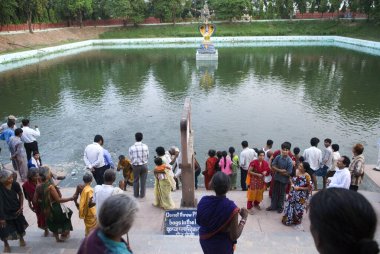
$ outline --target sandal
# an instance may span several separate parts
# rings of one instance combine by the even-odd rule
[[[19,242],[19,246],[21,247],[25,247],[26,245],[26,244],[24,239],[20,239]]]

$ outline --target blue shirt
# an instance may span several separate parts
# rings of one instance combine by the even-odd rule
[[[2,140],[5,140],[8,145],[9,145],[9,141],[12,136],[14,136],[14,130],[10,128],[5,129],[0,135],[0,139]]]
[[[115,166],[112,160],[110,153],[108,152],[109,151],[103,148],[103,152],[104,160],[106,166],[110,165],[111,168],[115,168]]]
[[[273,160],[272,165],[280,169],[285,169],[289,175],[292,173],[293,167],[292,161],[290,157],[288,156],[284,157],[280,154]],[[280,174],[276,172],[274,179],[279,182],[284,183],[288,183],[289,179],[289,176],[285,176]]]

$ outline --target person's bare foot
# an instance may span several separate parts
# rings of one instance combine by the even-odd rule
[[[251,215],[255,214],[254,213],[253,209],[251,208],[252,209],[248,209],[248,213]]]
[[[64,241],[70,238],[70,232],[65,233],[61,234],[60,240],[61,239],[63,241]]]
[[[259,210],[261,210],[261,207],[258,205],[254,205],[255,208]]]
[[[19,241],[20,248],[21,247],[25,247],[26,245],[25,241],[22,237]]]
[[[56,240],[56,242],[65,242],[61,239],[60,239],[58,234],[54,233],[54,236]]]

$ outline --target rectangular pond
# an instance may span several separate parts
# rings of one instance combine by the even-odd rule
[[[364,152],[368,164],[375,164],[377,156],[376,142],[380,131],[380,87],[379,83],[380,57],[337,47],[312,46],[290,47],[272,47],[233,47],[219,48],[219,61],[215,63],[196,63],[194,48],[118,49],[97,49],[54,59],[15,69],[0,72],[0,116],[15,115],[20,119],[28,118],[40,127],[41,136],[38,140],[43,162],[70,171],[83,169],[83,152],[86,145],[91,143],[95,134],[102,134],[105,139],[105,146],[116,161],[119,154],[127,154],[129,146],[134,143],[134,133],[141,130],[144,134],[144,140],[150,147],[151,157],[150,168],[153,168],[154,147],[179,145],[179,122],[185,97],[190,97],[192,101],[195,147],[200,164],[204,165],[208,149],[226,150],[233,145],[239,153],[241,140],[248,140],[251,147],[262,148],[268,138],[274,140],[277,149],[283,141],[289,141],[303,150],[308,147],[310,138],[316,135],[321,140],[328,137],[340,145],[342,155],[351,156],[351,146],[358,142],[365,144]],[[0,142],[3,149],[0,159],[4,163],[9,161],[5,142]]]

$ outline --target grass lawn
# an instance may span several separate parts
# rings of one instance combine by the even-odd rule
[[[263,22],[241,23],[225,23],[217,24],[217,30],[213,36],[273,36],[282,35],[336,35],[363,39],[376,41],[380,41],[380,25],[361,20],[353,22],[344,20],[339,21],[333,20],[311,21],[302,21],[297,20],[293,21],[279,21]],[[195,23],[191,25],[173,25],[147,26],[116,28],[99,35],[101,39],[132,38],[144,38],[167,37],[196,37],[200,36],[197,28],[198,24]]]

